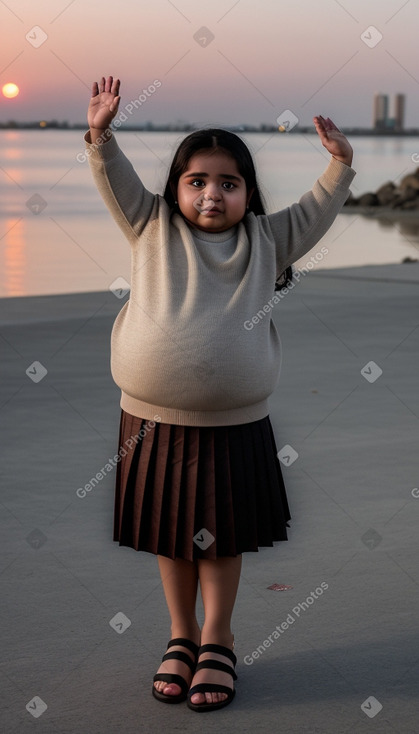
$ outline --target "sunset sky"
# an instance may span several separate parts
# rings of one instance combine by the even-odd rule
[[[417,64],[419,9],[417,0],[233,0],[213,0],[208,3],[191,0],[123,0],[109,4],[94,0],[8,0],[0,3],[1,46],[0,51],[0,88],[9,81],[18,85],[21,93],[13,99],[0,98],[0,121],[66,120],[72,123],[85,122],[92,81],[111,74],[121,79],[121,110],[157,80],[161,83],[129,117],[129,123],[169,123],[181,120],[198,124],[273,124],[282,111],[289,108],[304,126],[311,123],[314,114],[329,116],[340,126],[370,126],[372,121],[372,99],[375,91],[407,94],[406,127],[419,127],[419,68]]]

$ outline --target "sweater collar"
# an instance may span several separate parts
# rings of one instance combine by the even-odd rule
[[[222,232],[217,233],[209,232],[191,227],[190,228],[193,237],[199,240],[207,242],[224,242],[230,239],[236,235],[238,227],[238,225],[234,225],[234,226]]]

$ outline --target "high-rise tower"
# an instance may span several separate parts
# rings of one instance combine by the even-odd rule
[[[388,121],[388,117],[389,101],[388,95],[380,93],[376,93],[374,96],[373,117],[373,128],[376,130],[382,130],[386,129]]]
[[[406,96],[403,94],[396,94],[394,100],[394,128],[396,131],[400,131],[404,129],[404,121],[406,100]]]

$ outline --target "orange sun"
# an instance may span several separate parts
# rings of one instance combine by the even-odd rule
[[[2,94],[7,98],[11,98],[9,99],[16,97],[19,93],[19,87],[14,83],[10,82],[5,84],[4,84],[2,88]]]

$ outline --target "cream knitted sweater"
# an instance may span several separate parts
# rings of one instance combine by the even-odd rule
[[[277,213],[257,216],[249,212],[238,225],[222,233],[208,233],[191,228],[181,216],[170,209],[163,197],[147,190],[113,136],[103,145],[91,145],[89,131],[85,136],[90,167],[100,195],[131,246],[131,295],[117,316],[111,333],[111,374],[121,391],[121,407],[130,414],[151,420],[158,414],[164,423],[197,426],[231,425],[256,421],[268,415],[268,397],[277,387],[281,361],[280,340],[271,316],[276,278],[291,264],[312,249],[332,224],[347,197],[356,171],[333,158],[325,171],[299,202]],[[262,311],[267,314],[265,318],[253,318]]]

